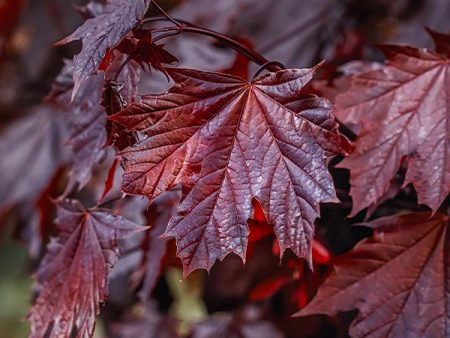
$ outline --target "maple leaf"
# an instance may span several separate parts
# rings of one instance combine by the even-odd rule
[[[74,57],[74,73],[73,71],[74,86],[72,96],[73,97],[80,87],[81,83],[87,80],[89,76],[95,74],[102,60],[109,48],[115,47],[146,13],[150,4],[151,0],[113,0],[104,7],[102,14],[87,20],[69,36],[60,41],[58,44],[65,44],[77,40],[82,40],[83,47],[80,53]]]
[[[100,208],[86,209],[76,200],[64,200],[58,204],[56,221],[59,232],[59,237],[51,241],[48,246],[48,251],[37,272],[37,280],[40,291],[28,317],[31,324],[31,332],[30,337],[45,337],[47,331],[51,330],[49,338],[69,337],[76,326],[76,338],[92,336],[95,324],[95,317],[99,311],[99,303],[105,301],[107,294],[108,274],[117,259],[118,249],[115,241],[120,238],[128,236],[145,228],[134,224],[120,216],[111,214],[109,210]]]
[[[178,59],[164,48],[164,45],[153,43],[152,38],[151,31],[134,28],[133,31],[133,36],[124,38],[114,49],[109,49],[103,58],[97,70],[107,70],[112,63],[116,56],[116,50],[123,54],[128,55],[130,59],[126,61],[132,60],[140,65],[142,69],[151,71],[151,67],[161,72],[165,73],[163,64],[174,65],[178,63]]]
[[[326,156],[351,150],[349,142],[338,133],[337,126],[331,115],[329,101],[316,97],[304,97],[300,90],[311,78],[315,69],[291,69],[261,76],[250,83],[237,77],[222,74],[186,69],[166,68],[177,84],[167,94],[146,96],[111,118],[129,129],[144,132],[148,137],[137,144],[121,152],[125,171],[121,190],[127,193],[147,195],[151,199],[179,183],[191,189],[183,199],[169,225],[165,235],[176,237],[179,257],[183,260],[185,275],[197,268],[210,268],[216,259],[222,259],[227,254],[233,252],[245,259],[248,232],[247,221],[252,215],[252,198],[257,198],[267,213],[268,220],[274,226],[282,251],[289,248],[299,255],[311,261],[311,240],[319,202],[337,202],[332,179],[326,168]]]
[[[320,313],[333,315],[340,311],[346,311],[357,308],[359,312],[350,329],[351,337],[368,337],[372,338],[385,337],[443,337],[449,335],[448,296],[449,272],[448,251],[449,243],[448,216],[438,213],[431,218],[430,212],[391,216],[379,219],[369,224],[376,231],[373,237],[364,240],[351,251],[336,260],[335,273],[326,281],[310,304],[297,314],[303,316]]]
[[[164,44],[154,44],[151,31],[135,28],[133,31],[133,38],[124,38],[116,48],[122,53],[130,55],[134,61],[140,64],[143,69],[145,69],[146,64],[150,72],[150,66],[157,70],[165,73],[163,64],[174,65],[178,63],[178,59],[164,48]]]
[[[103,154],[103,146],[105,145],[107,138],[105,127],[106,121],[106,113],[100,103],[102,92],[103,80],[100,75],[92,77],[81,85],[79,90],[72,101],[69,99],[74,85],[72,77],[74,69],[73,61],[66,61],[63,68],[53,84],[52,89],[47,99],[55,103],[62,108],[66,118],[68,129],[65,142],[67,143],[73,154],[69,173],[68,192],[77,184],[79,189],[83,188],[91,178],[93,166],[97,163]]]
[[[450,63],[447,57],[427,50],[403,46],[383,46],[383,50],[388,60],[381,69],[364,73],[353,78],[352,88],[336,98],[336,116],[343,121],[350,121],[361,124],[361,130],[354,152],[338,165],[351,171],[351,195],[354,203],[352,215],[377,202],[383,194],[387,192],[391,181],[399,169],[403,158],[407,159],[407,170],[404,185],[412,183],[418,193],[418,202],[429,206],[435,212],[450,191],[450,109],[448,98]]]

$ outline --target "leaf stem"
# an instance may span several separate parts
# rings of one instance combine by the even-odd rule
[[[281,63],[277,61],[268,61],[259,68],[253,75],[251,79],[252,82],[264,69],[268,69],[269,67],[276,66],[280,67],[282,69],[286,69],[286,67]]]
[[[102,201],[99,201],[95,207],[96,208],[102,208],[111,203],[113,203],[117,201],[125,199],[124,198],[123,194],[118,196],[112,197],[110,199]]]
[[[159,5],[155,0],[152,0],[152,3],[163,16],[165,18],[170,21],[177,26],[181,26],[181,23],[176,19],[171,16],[160,6]]]
[[[259,53],[235,40],[223,34],[206,28],[200,27],[182,20],[175,19],[171,17],[170,21],[179,23],[173,29],[173,31],[159,36],[152,41],[156,42],[162,39],[184,33],[190,33],[208,36],[214,38],[219,41],[224,43],[230,47],[248,58],[254,62],[262,66],[267,64],[267,69],[271,71],[277,71],[281,69],[275,62],[271,62]],[[141,25],[148,23],[159,21],[162,21],[166,18],[160,17],[155,18],[149,18],[141,21]]]
[[[119,76],[121,72],[124,68],[132,59],[135,55],[134,51],[132,54],[131,52],[128,56],[122,63],[117,70],[113,79],[113,81],[117,81]]]

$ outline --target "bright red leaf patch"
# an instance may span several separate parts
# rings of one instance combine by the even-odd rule
[[[146,96],[111,118],[129,129],[145,133],[147,137],[134,146],[126,149],[121,153],[125,171],[122,188],[125,193],[146,195],[151,199],[180,183],[189,188],[165,234],[176,237],[179,255],[183,262],[186,274],[197,268],[210,268],[216,259],[221,259],[233,251],[244,259],[248,234],[247,220],[252,216],[252,198],[258,198],[266,212],[269,222],[273,224],[282,250],[290,248],[298,255],[311,261],[311,240],[320,202],[337,202],[332,179],[326,167],[326,155],[348,152],[351,148],[349,142],[338,133],[337,126],[330,113],[330,105],[326,100],[316,97],[305,97],[301,92],[302,87],[309,82],[314,73],[314,69],[289,69],[261,76],[249,83],[237,77],[188,69],[166,69],[177,84],[167,94]]]

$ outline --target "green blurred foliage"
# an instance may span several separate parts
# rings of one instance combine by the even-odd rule
[[[27,264],[27,253],[24,247],[10,238],[10,235],[2,231],[0,239],[0,338],[22,338],[27,336],[29,329],[29,325],[24,319],[29,309],[30,303],[32,280],[25,271]]]

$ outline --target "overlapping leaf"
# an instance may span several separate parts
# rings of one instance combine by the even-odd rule
[[[130,235],[145,228],[136,225],[117,215],[112,215],[109,210],[99,209],[91,209],[85,210],[78,201],[70,200],[65,200],[58,205],[57,222],[60,237],[51,241],[48,247],[48,251],[37,273],[37,280],[39,288],[39,295],[28,317],[31,323],[31,330],[30,337],[35,338],[47,337],[52,338],[68,338],[76,326],[76,338],[90,337],[94,331],[95,317],[99,311],[99,303],[104,302],[107,296],[108,273],[117,259],[117,248],[115,241],[120,238]],[[46,331],[50,329],[50,335],[46,336]]]
[[[82,39],[83,47],[80,53],[74,57],[74,64],[75,64],[73,76],[74,80],[74,87],[72,96],[74,96],[80,87],[81,83],[87,80],[89,76],[96,73],[99,66],[108,49],[115,47],[146,13],[151,0],[112,0],[106,5],[102,14],[88,20],[74,32],[59,43],[63,44]]]
[[[448,216],[438,213],[431,218],[428,212],[387,217],[369,224],[377,230],[374,236],[361,242],[352,251],[336,260],[336,272],[327,280],[311,303],[298,314],[303,315],[322,313],[333,315],[340,311],[358,309],[359,313],[350,329],[350,336],[355,337],[377,338],[416,337],[446,337],[450,335],[449,293],[450,279]]]
[[[165,94],[153,96],[149,95],[111,118],[130,129],[144,132],[148,137],[121,153],[125,170],[122,189],[125,193],[146,195],[151,199],[179,183],[190,189],[179,206],[177,215],[170,222],[165,235],[176,237],[179,255],[187,273],[197,268],[210,268],[216,259],[221,259],[227,254],[233,252],[245,259],[248,232],[247,221],[252,215],[252,198],[258,198],[267,214],[269,222],[273,224],[282,250],[290,248],[298,255],[311,260],[311,240],[319,202],[336,202],[333,183],[326,166],[326,155],[350,151],[349,142],[338,133],[336,124],[330,114],[329,103],[321,98],[302,96],[301,89],[312,77],[315,69],[289,69],[261,76],[250,83],[233,76],[187,69],[168,69],[169,74],[178,84]]]
[[[69,174],[69,190],[77,184],[79,188],[84,187],[91,178],[93,166],[97,164],[104,154],[104,148],[107,143],[108,136],[105,127],[107,123],[107,113],[102,105],[103,77],[99,75],[90,78],[81,85],[73,100],[69,100],[74,85],[72,77],[74,69],[73,61],[66,61],[65,65],[54,82],[50,93],[47,99],[58,104],[63,110],[68,130],[65,141],[73,153]],[[131,102],[136,93],[138,81],[140,74],[137,64],[129,63],[121,72],[118,80],[124,83],[120,91],[126,101]],[[110,73],[114,74],[123,57],[117,59],[111,66]]]
[[[447,97],[450,86],[450,66],[448,57],[427,50],[400,46],[387,46],[383,48],[388,60],[382,69],[364,73],[355,77],[351,89],[336,99],[336,114],[342,121],[361,124],[362,128],[354,153],[339,165],[351,171],[351,193],[354,205],[353,214],[377,202],[388,189],[392,180],[400,167],[402,159],[407,158],[408,167],[404,185],[412,183],[417,192],[419,203],[426,204],[435,212],[450,191],[450,102]]]

